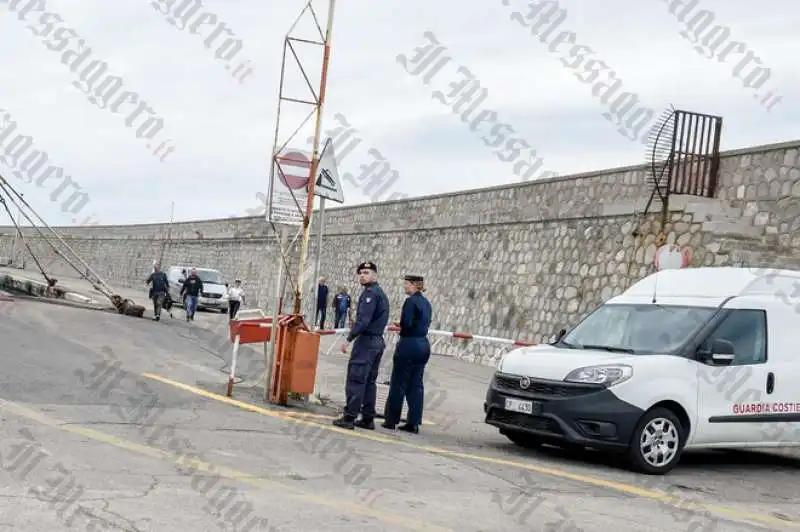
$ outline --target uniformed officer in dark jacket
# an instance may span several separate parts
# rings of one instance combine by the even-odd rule
[[[342,417],[333,421],[334,426],[351,429],[357,426],[361,428],[374,429],[374,423],[376,400],[376,381],[385,346],[383,335],[389,320],[389,300],[377,282],[377,266],[370,261],[358,265],[357,271],[360,283],[364,289],[358,301],[355,322],[348,335],[346,344],[342,344],[342,352],[346,354],[348,343],[354,342],[347,370],[346,393],[346,406]],[[357,419],[360,412],[361,418]]]
[[[389,395],[386,403],[383,428],[394,429],[400,421],[401,413],[404,399],[408,401],[408,418],[406,424],[397,428],[407,432],[418,433],[422,420],[424,393],[423,377],[425,368],[431,353],[430,343],[427,337],[432,318],[432,306],[422,293],[425,289],[423,276],[405,275],[404,291],[409,296],[404,303],[401,313],[399,339],[394,356]]]

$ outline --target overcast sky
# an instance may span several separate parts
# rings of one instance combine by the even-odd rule
[[[565,66],[571,45],[553,41],[560,32],[574,32],[573,44],[588,46],[623,82],[618,91],[639,95],[641,108],[660,112],[669,105],[725,117],[722,148],[730,149],[800,138],[800,74],[796,67],[800,51],[800,4],[795,0],[703,0],[685,16],[671,14],[666,0],[560,0],[568,16],[545,35],[546,24],[534,29],[510,18],[515,11],[529,12],[528,1],[400,0],[340,0],[336,9],[324,126],[336,127],[335,115],[343,115],[363,141],[339,161],[339,171],[358,175],[376,149],[400,176],[380,197],[345,182],[346,206],[389,198],[394,193],[420,196],[516,182],[515,160],[503,162],[482,139],[492,129],[489,121],[472,130],[456,111],[430,96],[460,79],[459,67],[469,68],[489,94],[478,110],[496,111],[498,122],[509,124],[536,152],[542,163],[533,178],[552,172],[564,174],[645,162],[646,146],[617,132],[618,127],[602,116],[616,96],[603,103],[592,92],[595,81],[583,82],[576,77],[583,67]],[[154,0],[46,0],[48,14],[32,12],[19,19],[21,1],[15,13],[5,1],[0,6],[0,30],[3,36],[3,74],[0,78],[0,155],[7,154],[3,173],[51,225],[79,223],[89,216],[102,223],[146,223],[167,220],[174,200],[176,220],[203,219],[247,214],[258,207],[257,194],[266,192],[276,118],[283,43],[286,32],[305,4],[304,0],[205,0],[189,26],[204,12],[214,16],[242,40],[241,50],[229,60],[214,58],[224,38],[219,36],[208,49],[205,44],[216,24],[179,29],[169,23]],[[424,34],[432,31],[451,59],[424,85],[423,75],[410,75],[395,59],[401,53],[413,58],[415,48],[428,43]],[[68,194],[50,200],[66,174],[89,195],[89,202],[78,214],[61,211]],[[164,123],[152,140],[135,136],[146,116],[140,115],[129,129],[124,122],[143,100]],[[715,59],[695,50],[692,36],[680,36],[689,23],[714,18],[700,38],[717,39]],[[282,144],[313,106],[286,103],[281,121]],[[84,92],[91,82],[76,82],[92,60],[106,61],[106,74],[93,80],[93,91],[107,101],[94,105]],[[298,51],[313,83],[318,83],[322,49],[298,44]],[[285,86],[289,97],[311,99],[296,68],[287,66]],[[761,60],[770,78],[758,89],[747,88],[743,80]],[[92,49],[73,70],[61,62],[65,52]],[[43,151],[48,161],[33,178],[22,162],[34,163]],[[59,41],[71,28],[84,45]],[[311,23],[302,23],[295,36],[313,37]],[[291,145],[305,149],[309,124]],[[734,69],[749,50],[751,61],[735,78]],[[327,0],[316,5],[323,25],[327,14]],[[770,90],[783,97],[768,110]],[[31,144],[15,140],[17,134],[30,136]],[[13,119],[18,129],[2,137]],[[52,164],[48,179],[36,179]],[[219,53],[236,51],[233,41]]]

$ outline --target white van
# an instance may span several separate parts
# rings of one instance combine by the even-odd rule
[[[677,464],[684,449],[800,446],[800,279],[800,272],[785,270],[754,270],[727,267],[668,270],[647,276],[591,313],[567,332],[562,329],[551,344],[519,348],[501,358],[485,399],[486,421],[519,446],[536,447],[545,443],[626,453],[634,469],[647,474],[666,474]]]
[[[228,313],[228,307],[227,290],[222,275],[217,270],[206,268],[196,268],[198,276],[203,281],[203,291],[198,299],[197,310],[204,309],[209,309],[218,310],[222,313]],[[190,272],[192,268],[191,266],[170,266],[167,271],[170,295],[175,303],[185,307],[183,299],[180,295],[182,284]]]

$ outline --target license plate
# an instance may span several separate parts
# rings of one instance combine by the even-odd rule
[[[527,401],[509,398],[505,398],[505,409],[510,411],[527,414],[534,414],[534,403],[531,401]]]

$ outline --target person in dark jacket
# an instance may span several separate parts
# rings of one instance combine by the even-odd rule
[[[377,282],[377,266],[370,261],[358,265],[357,271],[360,283],[364,289],[358,301],[356,319],[347,337],[347,342],[340,347],[345,354],[349,343],[354,342],[347,368],[346,387],[346,405],[342,416],[333,421],[333,425],[343,428],[352,429],[358,427],[374,431],[374,422],[377,393],[376,381],[385,347],[383,335],[389,320],[389,300]]]
[[[333,299],[333,305],[335,313],[335,322],[334,329],[342,329],[346,327],[346,321],[350,314],[351,308],[351,299],[345,287],[340,287],[339,291]]]
[[[195,312],[197,307],[198,299],[203,289],[203,282],[199,277],[195,268],[192,268],[189,276],[184,281],[180,293],[182,297],[186,295],[184,299],[184,304],[186,312],[186,321],[193,321]]]
[[[400,323],[399,341],[395,351],[389,392],[385,407],[383,428],[393,430],[400,421],[404,399],[408,404],[407,423],[397,428],[406,432],[417,433],[422,422],[424,395],[423,379],[425,368],[431,353],[430,344],[427,336],[432,318],[432,306],[422,293],[425,289],[423,276],[414,275],[405,275],[404,291],[408,296],[403,306]]]
[[[320,329],[324,329],[326,316],[328,298],[329,290],[326,284],[326,279],[321,278],[318,283],[315,321],[318,321]]]
[[[165,273],[161,271],[161,265],[157,263],[154,266],[154,270],[145,281],[145,285],[151,285],[149,292],[149,296],[153,303],[154,315],[152,320],[159,321],[162,307],[165,299],[168,293],[169,285],[168,279]]]

